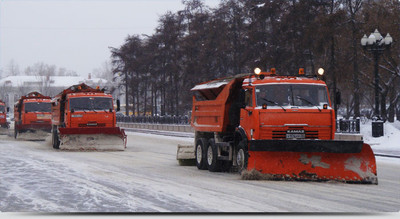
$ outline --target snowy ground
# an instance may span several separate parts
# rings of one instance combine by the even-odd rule
[[[379,153],[390,154],[400,156],[400,121],[396,120],[394,123],[390,123],[386,122],[384,125],[384,136],[376,138],[372,136],[372,126],[371,121],[366,122],[365,124],[361,124],[360,130],[365,142],[371,146],[375,153]]]
[[[194,166],[179,166],[176,160],[176,144],[193,144],[192,138],[171,137],[128,132],[128,148],[121,152],[77,152],[54,150],[50,144],[50,139],[43,141],[20,141],[4,135],[0,136],[0,212],[7,212],[398,212],[400,208],[400,159],[377,157],[379,185],[361,185],[332,182],[319,183],[315,182],[253,181],[241,180],[237,173],[214,173],[199,170]],[[394,132],[389,137],[373,138],[366,135],[371,125],[363,125],[361,131],[365,134],[364,138],[375,150],[398,151],[399,136],[400,130],[396,128],[400,123],[385,125],[385,133]]]

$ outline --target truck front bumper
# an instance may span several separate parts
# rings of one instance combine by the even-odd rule
[[[264,151],[277,152],[281,151],[288,152],[316,152],[339,153],[360,153],[362,149],[363,145],[363,141],[352,141],[330,140],[250,140],[249,143],[249,151]]]

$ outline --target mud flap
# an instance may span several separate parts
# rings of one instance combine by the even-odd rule
[[[263,174],[267,174],[270,179],[281,180],[304,180],[321,181],[332,180],[353,183],[359,183],[378,184],[375,156],[370,146],[361,142],[361,151],[350,149],[341,150],[333,152],[334,148],[329,152],[315,150],[309,151],[302,149],[298,151],[278,151],[275,148],[273,151],[263,150],[250,150],[247,171],[257,171]],[[332,147],[340,146],[341,142],[337,142],[331,141]],[[292,145],[293,146],[289,147],[293,149],[297,147]],[[315,141],[319,144],[321,142]],[[358,148],[358,146],[353,147]]]
[[[60,149],[69,150],[88,150],[111,151],[121,151],[125,150],[126,146],[126,137],[125,132],[117,127],[118,128],[59,128],[60,136]]]
[[[177,149],[177,156],[176,158],[181,166],[192,166],[196,165],[195,160],[195,150],[194,145],[182,145],[178,144]]]

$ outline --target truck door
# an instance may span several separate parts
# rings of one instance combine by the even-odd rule
[[[253,99],[254,97],[252,88],[248,88],[250,89],[245,89],[245,107],[241,109],[240,116],[240,125],[245,131],[248,138],[251,139],[251,137],[254,131],[253,124],[254,126],[254,107],[253,105],[254,101]],[[252,130],[253,128],[253,132]]]

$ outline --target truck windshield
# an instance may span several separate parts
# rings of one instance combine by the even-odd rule
[[[49,102],[29,102],[24,104],[25,106],[25,112],[51,112],[51,103]]]
[[[264,103],[268,106],[303,106],[307,107],[316,106],[323,106],[324,104],[328,104],[328,99],[327,94],[326,87],[322,85],[298,84],[272,84],[270,85],[260,85],[256,87],[256,102],[257,106],[262,106]]]
[[[108,110],[113,109],[112,98],[96,97],[80,97],[78,98],[71,98],[70,101],[70,110],[79,111],[83,111],[88,110],[86,111],[95,110]]]
[[[0,105],[0,113],[5,113],[5,106],[4,105]]]

